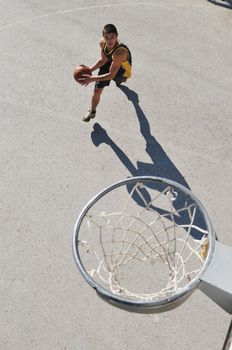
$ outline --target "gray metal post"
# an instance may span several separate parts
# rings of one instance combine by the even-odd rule
[[[232,314],[232,247],[227,246],[223,244],[216,240],[215,250],[211,261],[207,269],[201,278],[202,283],[200,284],[199,289],[203,292],[210,298],[227,312]]]

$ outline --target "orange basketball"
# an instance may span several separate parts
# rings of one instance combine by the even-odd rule
[[[79,80],[82,76],[84,74],[88,75],[92,75],[91,71],[88,66],[83,65],[81,65],[79,66],[74,69],[73,76],[76,81],[79,82]]]

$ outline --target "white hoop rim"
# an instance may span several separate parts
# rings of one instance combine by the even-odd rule
[[[77,219],[74,227],[72,244],[74,260],[81,274],[89,285],[94,289],[101,298],[113,305],[128,311],[137,312],[162,312],[173,308],[179,305],[186,300],[199,285],[201,281],[201,277],[208,267],[212,258],[215,247],[216,235],[210,218],[206,210],[198,198],[186,187],[172,180],[160,177],[148,176],[137,176],[135,177],[131,177],[117,182],[105,188],[96,195],[84,206]],[[126,185],[129,185],[138,182],[154,182],[173,186],[188,196],[194,201],[204,218],[208,233],[208,254],[200,270],[192,280],[185,286],[171,296],[151,301],[131,300],[112,293],[97,283],[87,272],[82,262],[78,249],[78,235],[83,220],[86,214],[95,203],[108,193],[119,187]]]

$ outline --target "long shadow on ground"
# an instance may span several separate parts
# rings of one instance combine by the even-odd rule
[[[151,133],[150,126],[148,120],[140,106],[138,94],[134,91],[125,86],[121,86],[120,89],[127,97],[129,101],[131,101],[135,109],[139,124],[141,133],[145,141],[146,145],[145,150],[151,159],[151,163],[146,163],[139,160],[135,166],[122,149],[118,146],[101,126],[100,124],[95,123],[93,127],[93,131],[91,134],[92,141],[97,148],[100,144],[104,143],[110,146],[118,158],[128,170],[132,176],[155,176],[170,179],[190,189],[189,185],[183,176],[171,160],[159,143]],[[180,216],[175,216],[175,221],[178,225],[182,225],[189,221],[189,215],[187,211],[183,211]],[[185,206],[186,197],[180,195],[173,203],[174,208],[178,211]],[[197,226],[205,229],[205,225],[202,219],[202,215],[197,212],[194,222]],[[142,196],[147,204],[151,199],[149,192],[144,187],[141,191]],[[144,202],[138,194],[134,193],[133,198],[140,206],[144,207]],[[165,187],[161,184],[155,184],[151,188],[161,192],[162,192]],[[154,207],[152,208],[162,215],[168,216],[168,212],[161,208]],[[202,235],[197,231],[193,230],[191,235],[199,239]],[[130,194],[133,186],[128,186],[127,190]],[[170,215],[170,221],[172,219]]]
[[[232,0],[223,0],[219,1],[215,0],[206,0],[209,2],[217,6],[218,6],[229,9],[231,10],[232,8]]]

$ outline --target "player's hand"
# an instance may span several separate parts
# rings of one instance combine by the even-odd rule
[[[86,86],[93,81],[92,78],[92,77],[93,76],[84,74],[83,73],[82,78],[78,79],[78,81],[81,85],[85,85]]]

